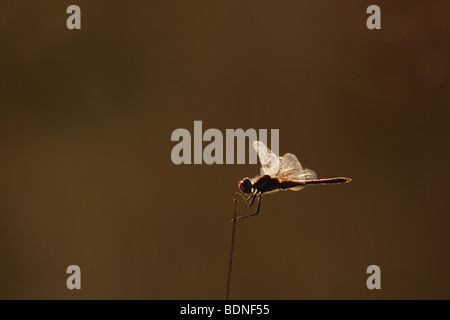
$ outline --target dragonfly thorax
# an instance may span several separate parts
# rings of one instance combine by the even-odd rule
[[[253,185],[253,183],[251,179],[249,178],[244,178],[244,179],[240,181],[238,185],[240,189],[243,193],[248,194],[252,193]]]

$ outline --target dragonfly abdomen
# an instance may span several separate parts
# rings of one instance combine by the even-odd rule
[[[304,183],[307,185],[312,185],[337,184],[347,183],[351,181],[351,179],[343,177],[339,177],[335,178],[329,178],[310,180],[306,180]]]

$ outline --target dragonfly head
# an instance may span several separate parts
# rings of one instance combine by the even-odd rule
[[[238,185],[241,191],[245,194],[250,194],[252,191],[253,184],[251,179],[249,178],[244,178],[244,179],[240,181]]]

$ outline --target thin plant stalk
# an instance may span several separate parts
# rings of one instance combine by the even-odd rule
[[[236,222],[237,213],[238,209],[239,195],[240,194],[236,193],[235,198],[235,206],[233,224],[232,230],[231,245],[230,256],[229,263],[228,278],[227,285],[226,300],[230,299],[229,298],[230,287],[231,281],[232,261],[233,257],[234,245],[235,234]]]

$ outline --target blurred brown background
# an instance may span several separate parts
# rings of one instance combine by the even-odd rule
[[[284,192],[264,197],[260,215],[237,224],[231,295],[232,299],[450,299],[449,121],[450,111],[450,1],[279,1],[169,1],[159,2],[55,1],[0,1],[0,299],[221,299],[225,297],[234,195],[240,178],[259,174],[259,165],[174,165],[171,161],[171,132],[179,127],[193,131],[193,120],[203,120],[203,129],[280,128],[280,153],[294,152],[306,167],[314,168],[321,177],[346,176],[354,179],[349,185],[308,188],[298,193]],[[366,9],[371,3],[381,6],[382,30],[371,31],[366,28]],[[73,263],[82,268],[81,291],[66,289],[66,268]],[[68,31],[66,9],[71,3],[81,6],[82,30]],[[381,290],[366,289],[366,268],[373,263],[381,267]]]

